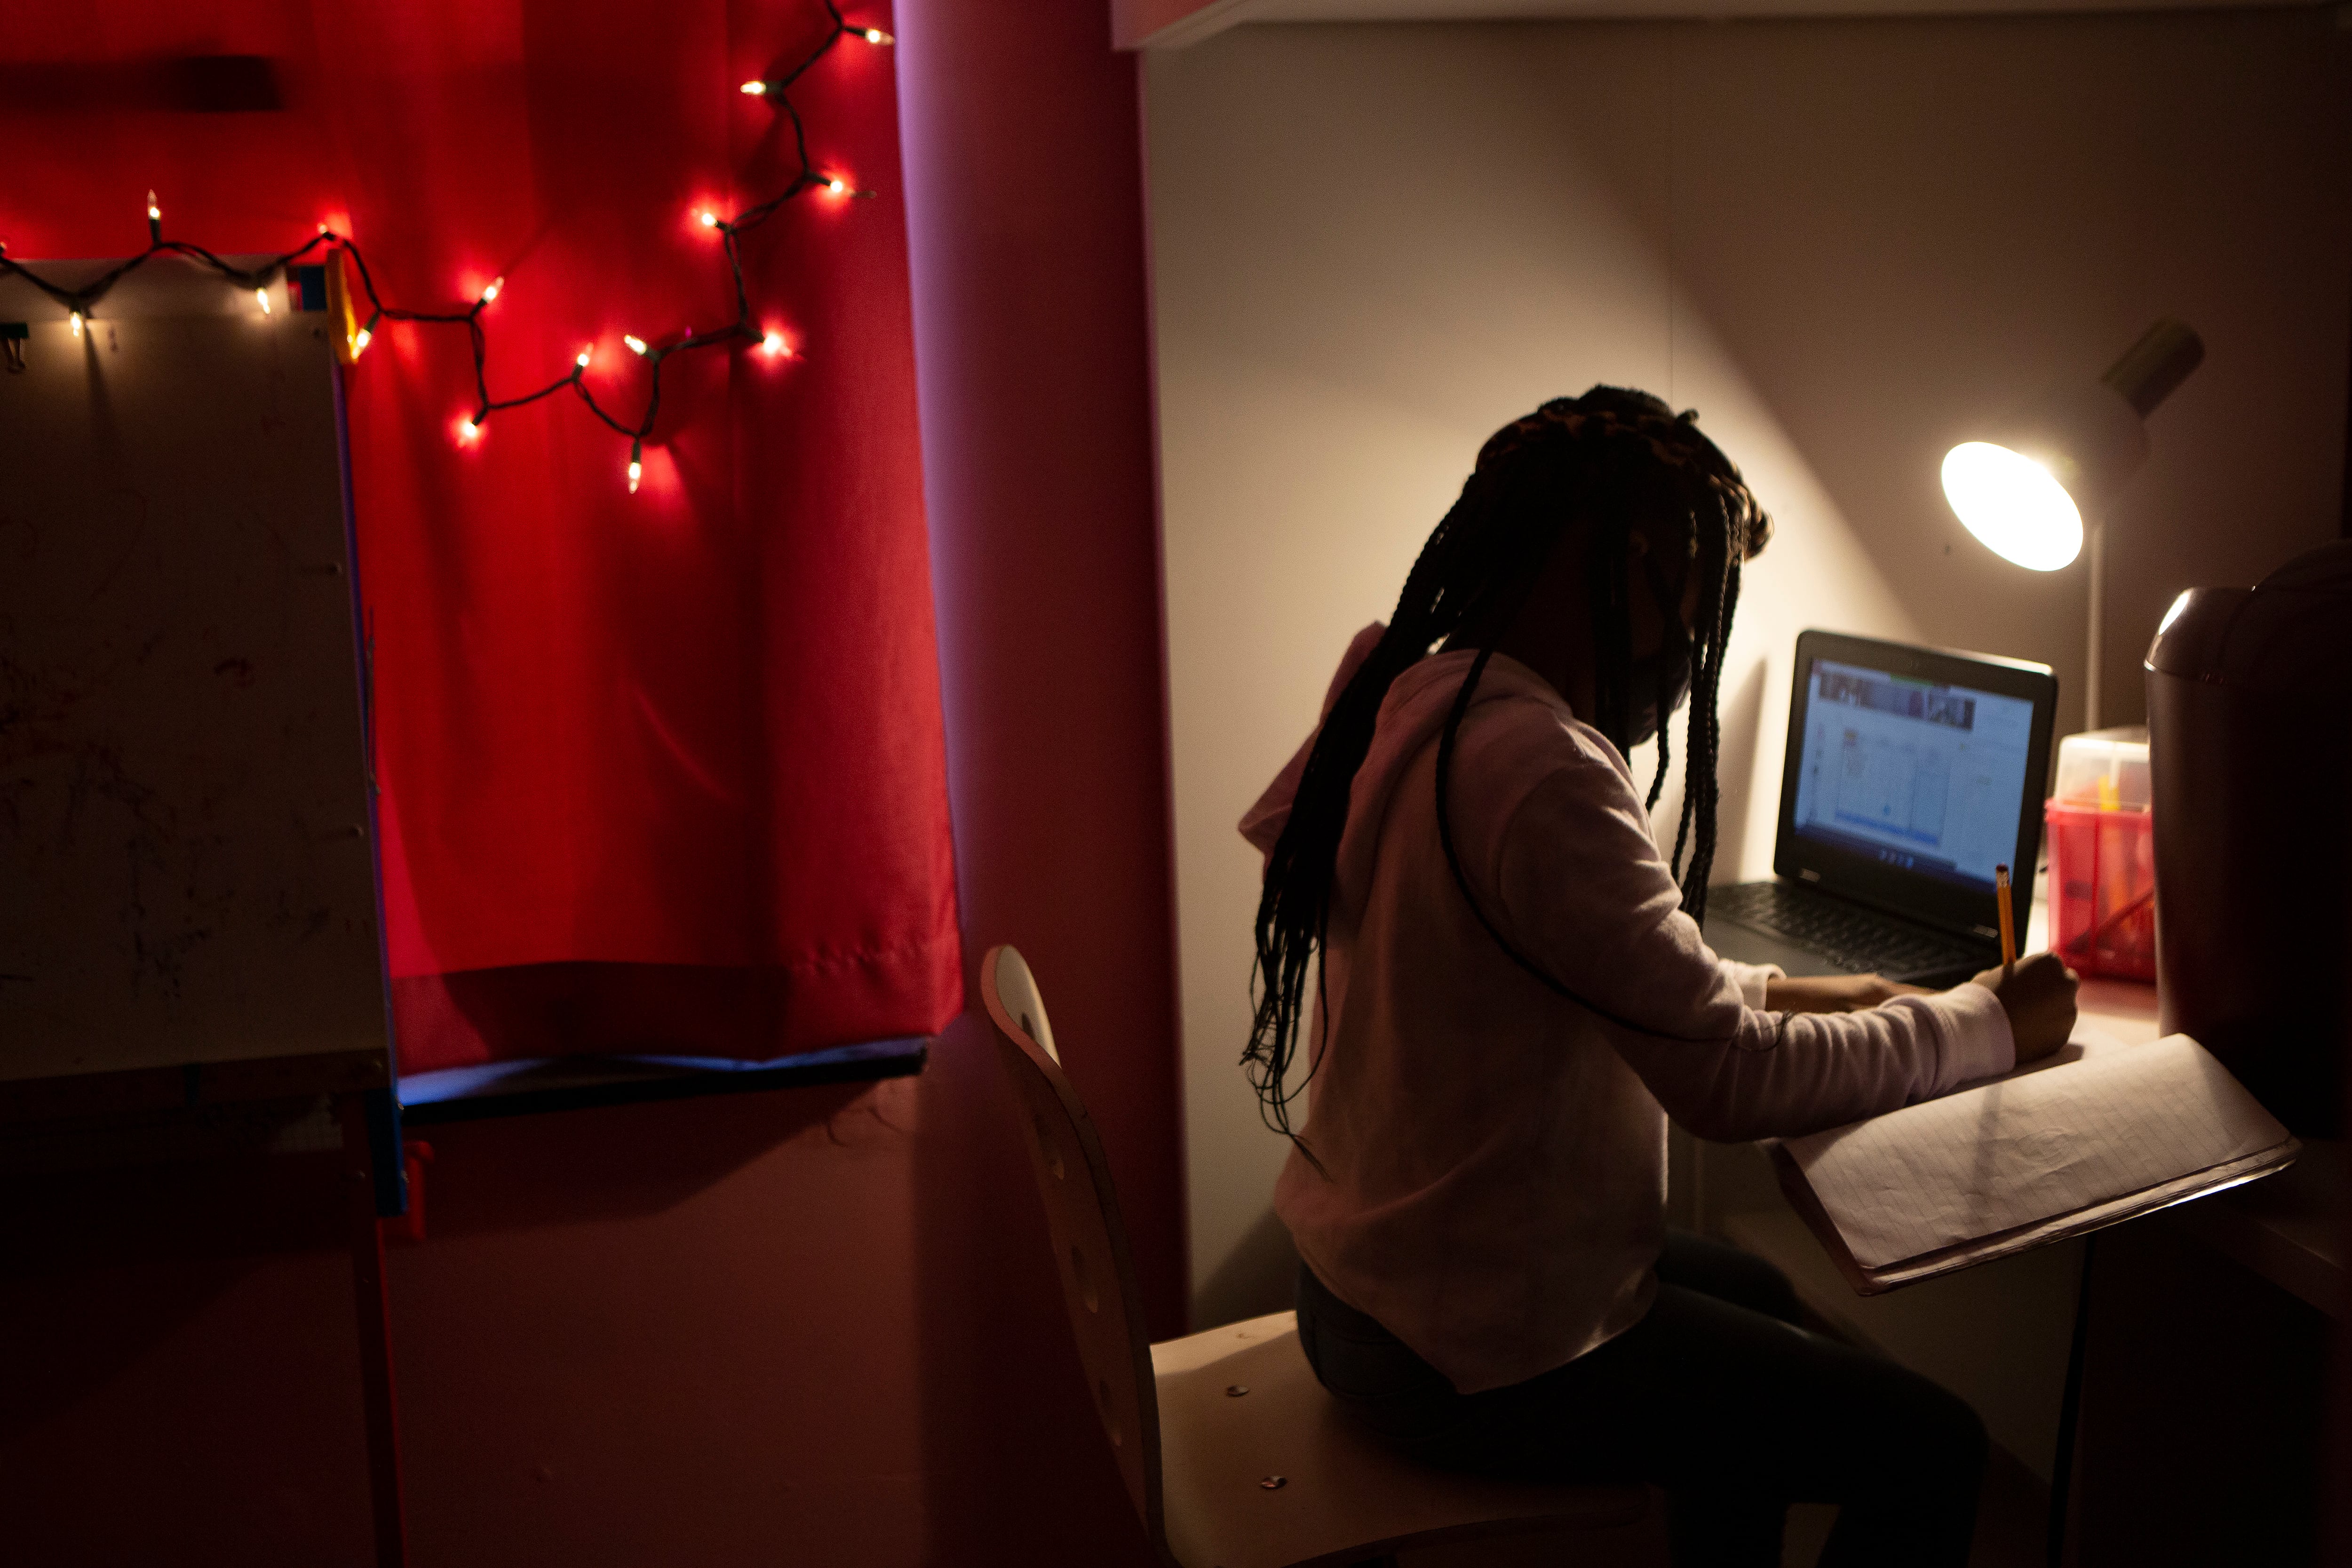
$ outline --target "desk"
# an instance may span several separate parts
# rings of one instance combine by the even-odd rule
[[[2295,1164],[2273,1176],[2163,1211],[2150,1220],[2179,1229],[2341,1322],[2352,1310],[2352,1279],[2345,1253],[2347,1170],[2345,1143],[2335,1140],[2308,1140]],[[2086,977],[2077,999],[2081,1024],[2131,1045],[2158,1038],[2157,991],[2151,984]]]
[[[2346,1194],[2352,1185],[2352,1162],[2342,1141],[2309,1140],[2295,1164],[2277,1175],[2168,1210],[2150,1220],[2179,1229],[2339,1321],[2352,1312],[2352,1259],[2347,1259]],[[1711,1184],[1724,1188],[1694,1219],[1777,1262],[1799,1280],[1817,1310],[1867,1341],[1874,1337],[1856,1321],[1852,1291],[1830,1271],[1811,1287],[1820,1249],[1795,1216],[1777,1203],[1760,1202],[1758,1184],[1744,1171],[1724,1171],[1719,1157],[1706,1169]],[[2078,995],[2079,1026],[2134,1046],[2158,1038],[2157,994],[2153,984],[2086,976]],[[2044,906],[2035,903],[2027,950],[2040,949],[2046,931]]]
[[[2089,1568],[2116,1563],[2298,1562],[2293,1540],[2254,1542],[2244,1531],[2306,1523],[2317,1462],[2326,1334],[2352,1306],[2345,1248],[2347,1153],[2342,1142],[2307,1141],[2305,1154],[2286,1172],[2109,1229],[2098,1245],[2078,1477],[2080,1562]],[[2049,1483],[2083,1243],[2071,1241],[1871,1299],[1856,1297],[1778,1192],[1762,1159],[1748,1146],[1701,1145],[1692,1162],[1706,1200],[1693,1218],[1784,1269],[1807,1305],[1845,1335],[1942,1383],[1975,1405],[1996,1441],[2040,1487]],[[2082,1026],[2129,1045],[2158,1038],[2156,989],[2149,984],[2087,978],[2077,999]],[[2038,905],[2027,948],[2041,946],[2042,911]]]

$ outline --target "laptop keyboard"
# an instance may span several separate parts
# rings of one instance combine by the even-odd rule
[[[1873,912],[1781,882],[1746,883],[1709,890],[1709,918],[1720,916],[1807,948],[1855,973],[1877,973],[1894,976],[1931,973],[1979,965],[1979,955],[1963,947],[1895,925]]]

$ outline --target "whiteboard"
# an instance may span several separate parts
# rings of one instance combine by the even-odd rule
[[[281,281],[265,316],[251,291],[162,257],[108,294],[82,335],[20,279],[0,278],[0,321],[29,323],[22,372],[0,372],[0,1081],[368,1052],[383,1083],[389,1041],[335,360],[325,313],[299,311]]]

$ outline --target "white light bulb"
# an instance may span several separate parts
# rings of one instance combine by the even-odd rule
[[[470,443],[478,438],[481,431],[481,423],[478,416],[466,417],[459,422],[457,428],[457,436],[461,443]]]
[[[705,211],[699,214],[700,221],[705,227],[716,227],[719,221],[715,214],[709,211]]]
[[[1969,441],[1952,447],[1942,464],[1942,480],[1948,501],[1969,531],[1989,548],[2015,564],[2039,571],[2055,571],[2072,563],[2080,552],[2084,534],[2081,516],[2073,498],[2042,464],[2001,446]]]
[[[895,42],[893,36],[878,28],[869,27],[864,30],[864,37],[870,44],[880,46],[889,46]]]
[[[846,182],[841,177],[836,175],[830,178],[827,184],[827,188],[830,193],[837,195],[843,194],[847,188]]]
[[[483,289],[480,299],[486,304],[496,300],[503,286],[503,277],[495,279]]]
[[[780,356],[789,353],[789,344],[781,332],[772,331],[765,334],[761,346],[765,353],[772,356]]]
[[[581,368],[584,369],[590,365],[593,349],[583,349],[576,357],[575,363]]]
[[[642,474],[642,462],[633,458],[627,466],[628,490],[633,494],[637,493]]]
[[[372,340],[373,333],[369,328],[362,327],[353,337],[352,343],[352,351],[354,357],[364,352]]]
[[[78,339],[83,334],[83,316],[78,310],[69,313],[69,322],[72,335]]]
[[[146,214],[151,222],[159,221],[161,216],[156,193],[152,188],[148,195]]]
[[[751,80],[742,84],[740,89],[742,93],[754,96],[763,96],[768,90],[768,84],[763,80]]]
[[[272,315],[272,306],[268,290],[266,287],[256,289],[255,294],[263,315],[267,317]]]
[[[625,334],[623,342],[634,353],[643,356],[647,351],[647,344],[642,340],[633,335]]]

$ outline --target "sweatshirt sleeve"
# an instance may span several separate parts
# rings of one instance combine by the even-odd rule
[[[1738,992],[1745,1005],[1753,1009],[1762,1009],[1766,1005],[1769,984],[1772,979],[1786,978],[1786,971],[1777,964],[1752,964],[1719,956],[1717,963]]]
[[[1321,725],[1320,716],[1318,724],[1237,826],[1244,837],[1264,854],[1270,855],[1286,823],[1293,800]],[[1327,717],[1339,696],[1379,643],[1386,629],[1384,623],[1375,621],[1358,631],[1328,687],[1320,714]]]
[[[1674,1119],[1702,1137],[1722,1141],[1798,1135],[1853,1121],[1948,1092],[1958,1085],[2010,1070],[2014,1047],[2004,1013],[1990,991],[1970,983],[1938,994],[1898,998],[1864,1013],[1779,1015],[1757,1009],[1764,976],[1717,958],[1680,905],[1681,892],[1652,839],[1639,799],[1622,772],[1601,760],[1580,755],[1557,767],[1524,795],[1494,839],[1486,879],[1512,942],[1567,988],[1613,1016],[1601,1018],[1620,1054]]]

